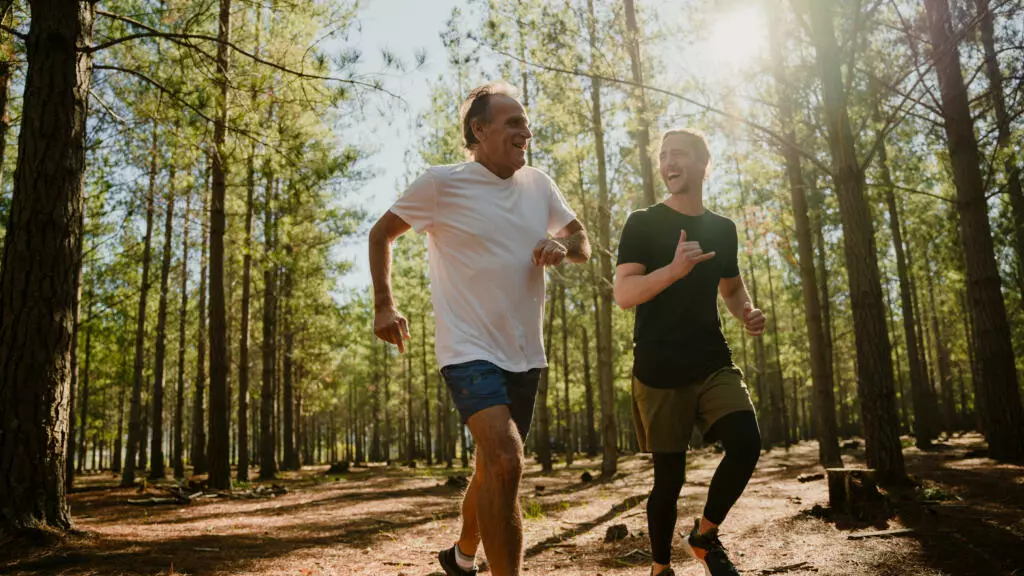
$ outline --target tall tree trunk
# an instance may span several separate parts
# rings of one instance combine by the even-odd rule
[[[117,429],[115,438],[111,471],[115,473],[120,473],[122,468],[122,456],[124,428],[124,404],[126,391],[127,353],[122,349],[121,351],[122,363],[120,368],[117,373],[117,379],[119,382],[118,390]],[[127,321],[123,333],[127,333]]]
[[[998,132],[997,145],[1002,150],[1009,150],[1012,146],[1011,118],[1006,109],[1003,87],[1003,77],[995,47],[994,17],[989,0],[974,0],[980,22],[979,28],[985,57],[985,68]],[[1024,192],[1022,188],[1019,165],[1012,154],[1007,153],[1004,160],[1004,168],[1013,219],[1013,224],[1018,280],[1024,292]]]
[[[181,261],[181,283],[180,287],[181,295],[181,300],[179,308],[177,384],[175,404],[172,463],[174,478],[184,478],[183,432],[184,422],[184,407],[186,334],[188,299],[188,250],[189,220],[191,216],[191,192],[187,192],[183,224],[182,252]]]
[[[292,293],[294,283],[293,262],[293,248],[290,240],[285,249],[287,261],[283,283],[285,297],[283,319],[284,352],[283,363],[283,399],[282,403],[283,421],[283,448],[284,470],[298,470],[300,466],[295,441],[294,394],[294,381],[295,365],[294,360],[295,344],[294,323],[292,317],[294,313]]]
[[[414,420],[413,401],[413,378],[412,359],[411,353],[406,355],[406,364],[405,368],[406,372],[406,428],[407,432],[406,445],[406,455],[405,460],[407,465],[411,467],[415,465],[415,452],[416,450]]]
[[[572,419],[572,412],[570,407],[568,353],[567,337],[568,331],[568,322],[566,312],[566,288],[563,283],[560,283],[560,295],[562,346],[561,350],[564,392],[564,407],[566,418],[566,430],[565,434],[566,438],[565,447],[566,466],[572,466],[574,455],[574,437]]]
[[[175,166],[172,161],[170,170],[168,188],[165,198],[166,207],[165,212],[164,241],[161,268],[161,278],[154,363],[154,378],[151,423],[152,427],[150,468],[149,479],[154,480],[164,479],[166,475],[163,441],[164,389],[166,350],[166,336],[169,278],[173,240],[173,221],[175,200],[174,185],[176,183]]]
[[[390,398],[390,351],[386,343],[382,343],[383,363],[384,408],[384,438],[383,455],[384,461],[390,463],[391,457],[391,448],[393,440],[391,421]]]
[[[643,201],[643,206],[649,206],[655,204],[654,180],[652,164],[649,151],[650,147],[649,120],[647,116],[645,96],[643,87],[643,69],[641,51],[641,33],[636,20],[634,0],[624,0],[624,7],[627,32],[627,46],[630,56],[632,79],[637,86],[633,88],[635,113],[637,117],[637,128],[633,134],[637,148],[638,160],[642,179]]]
[[[841,459],[837,437],[833,384],[826,368],[828,361],[824,347],[824,337],[818,288],[813,256],[813,245],[805,181],[797,151],[792,146],[783,146],[780,151],[785,161],[796,228],[800,275],[810,358],[813,391],[812,403],[817,419],[816,426],[819,445],[819,462],[826,467],[841,466]],[[770,40],[773,66],[779,109],[779,123],[783,130],[783,135],[789,142],[797,142],[794,127],[793,99],[785,66],[779,26],[781,6],[769,7],[771,14],[769,18]]]
[[[767,363],[763,338],[755,338],[753,342],[755,355],[756,371],[753,381],[755,390],[760,423],[763,427],[762,442],[762,448],[769,449],[777,440],[780,432],[777,422],[777,413],[772,402],[771,386],[767,378]],[[750,289],[750,295],[754,303],[760,302],[755,265],[756,240],[752,224],[745,213],[744,220],[744,231],[747,247],[747,263],[748,267],[746,279],[749,283]],[[743,184],[739,168],[738,161],[735,162],[737,185],[740,192],[741,205],[748,206],[747,190]]]
[[[210,383],[209,430],[208,448],[209,486],[215,489],[231,489],[229,445],[228,338],[224,274],[225,270],[225,207],[227,182],[226,151],[225,145],[227,120],[229,56],[231,0],[219,0],[219,17],[216,84],[216,117],[212,155],[212,185],[210,233]]]
[[[137,469],[145,471],[148,466],[149,459],[148,454],[149,414],[150,404],[148,400],[143,405],[141,411],[139,448],[137,460]],[[146,389],[150,388],[147,384]]]
[[[834,369],[835,353],[833,339],[833,329],[828,269],[825,250],[826,246],[824,238],[824,224],[825,210],[823,193],[818,189],[816,177],[810,178],[815,206],[814,214],[816,221],[812,226],[815,236],[816,258],[816,266],[820,282],[820,297],[822,317],[823,352],[826,358],[825,373],[825,379],[830,389],[834,391]],[[835,404],[833,399],[833,412]]]
[[[586,420],[586,455],[591,458],[597,455],[597,439],[596,430],[594,426],[594,412],[593,389],[590,371],[590,362],[588,333],[585,326],[581,326],[582,340],[581,340],[583,359],[586,412],[585,416]]]
[[[75,471],[84,464],[79,457],[79,467],[75,466],[76,434],[76,421],[75,417],[78,382],[78,339],[80,327],[82,279],[83,273],[82,267],[84,247],[84,241],[79,244],[77,260],[75,308],[73,315],[73,324],[70,355],[70,375],[68,413],[67,423],[68,433],[66,448],[65,481],[67,490],[70,491],[73,486]],[[83,206],[81,226],[84,234],[84,206]],[[0,173],[2,173],[2,164],[0,164]]]
[[[150,155],[149,179],[146,203],[146,220],[142,264],[143,268],[139,295],[135,341],[135,354],[132,391],[129,413],[128,435],[125,460],[120,485],[124,487],[131,486],[134,482],[140,439],[141,400],[145,359],[144,346],[151,252],[154,202],[157,172],[157,131],[154,123],[152,130],[152,138]]]
[[[607,177],[604,134],[601,107],[601,80],[592,77],[591,84],[591,120],[594,136],[598,170],[599,207],[598,222],[599,245],[598,250],[601,273],[601,280],[599,284],[600,322],[597,328],[599,388],[602,413],[602,429],[604,433],[602,468],[602,476],[608,478],[617,471],[617,436],[615,406],[612,349],[612,294],[613,274],[611,262],[611,203]],[[589,16],[588,25],[592,68],[598,69],[597,23],[592,0],[587,0]]]
[[[277,290],[277,264],[274,252],[276,241],[274,175],[268,169],[264,221],[265,253],[262,357],[262,368],[260,430],[261,449],[260,454],[260,480],[274,479],[277,472],[277,463],[275,454],[276,440],[273,422],[275,398],[274,389],[276,366],[276,346]]]
[[[195,385],[193,397],[193,408],[190,458],[194,468],[193,474],[205,474],[208,470],[205,406],[204,398],[207,378],[206,353],[207,349],[207,299],[208,245],[209,233],[200,226],[201,245],[201,271],[198,310],[197,343],[196,347],[197,357]],[[212,168],[208,163],[206,182],[204,186],[202,208],[203,222],[207,222],[209,203],[209,192]]]
[[[961,235],[967,266],[967,294],[978,344],[977,349],[986,423],[985,435],[993,458],[1011,460],[1024,460],[1024,412],[1022,408],[1010,331],[997,268],[981,171],[981,165],[967,93],[960,66],[959,51],[953,36],[947,0],[925,0],[936,71],[939,81],[945,128],[958,198],[961,226]]]
[[[541,465],[544,472],[550,472],[552,468],[552,459],[550,438],[551,434],[551,409],[548,402],[548,395],[550,380],[550,367],[543,369],[540,377],[535,410],[538,430],[534,438],[535,451],[538,461]],[[545,352],[551,349],[552,330],[555,306],[553,305],[555,284],[551,283],[551,294],[549,298],[552,302],[548,310],[548,317],[545,333]]]
[[[953,402],[953,387],[952,376],[949,364],[949,352],[944,340],[939,319],[938,309],[936,306],[933,276],[934,272],[931,268],[931,261],[926,263],[929,269],[926,277],[930,308],[933,312],[931,315],[932,331],[935,337],[936,353],[936,360],[939,377],[939,390],[941,394],[942,404],[943,427],[948,436],[953,433],[955,423],[955,408]]]
[[[889,224],[896,256],[901,302],[902,319],[906,344],[911,386],[911,395],[914,412],[914,429],[916,445],[919,449],[928,449],[935,434],[927,399],[927,378],[921,358],[912,297],[908,257],[905,252],[903,236],[885,144],[879,146],[879,162],[889,217]]]
[[[835,2],[823,0],[810,3],[812,32],[823,89],[824,105],[832,163],[833,178],[843,223],[845,257],[848,270],[858,368],[858,389],[866,447],[867,464],[878,471],[879,479],[884,482],[902,482],[906,478],[898,428],[898,417],[896,412],[890,343],[886,326],[872,220],[863,189],[864,175],[857,158],[848,114],[838,48],[833,27],[832,12]]]
[[[790,424],[785,391],[783,370],[781,365],[780,350],[781,344],[778,329],[778,313],[776,307],[771,260],[769,255],[769,261],[766,267],[769,291],[770,313],[771,322],[776,364],[775,378],[768,385],[772,387],[771,396],[776,429],[781,435],[784,446],[788,449],[791,443],[790,432]]]
[[[92,319],[93,296],[90,289],[88,307],[86,317],[86,321],[88,324],[86,328],[85,351],[85,359],[82,376],[82,392],[80,418],[80,435],[81,439],[78,449],[78,472],[84,471],[84,462],[86,454],[86,436],[88,428],[88,410],[90,386],[90,377],[92,341]]]
[[[424,406],[423,412],[424,418],[423,428],[425,447],[425,454],[428,466],[433,465],[432,444],[430,422],[430,409],[429,377],[427,369],[427,358],[428,352],[427,348],[426,325],[426,310],[421,311],[421,318],[420,322],[421,330],[421,356],[424,392],[423,402]],[[426,291],[426,286],[423,286],[424,292]]]
[[[255,144],[251,144],[247,162],[247,188],[245,220],[245,232],[243,264],[242,291],[239,348],[238,423],[238,441],[239,461],[237,471],[237,478],[240,482],[249,480],[249,415],[249,344],[250,322],[252,253],[254,248],[252,240],[252,230],[255,188]]]
[[[5,31],[0,31],[0,81],[0,166],[4,165],[6,149],[7,134],[10,127],[10,116],[8,112],[9,91],[16,65],[12,34]],[[12,13],[13,0],[0,0],[0,22],[9,28],[13,28],[13,20]],[[0,170],[0,188],[2,185],[2,170]]]

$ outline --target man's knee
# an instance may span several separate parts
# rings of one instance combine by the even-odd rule
[[[521,478],[524,466],[524,457],[521,448],[514,442],[504,442],[495,446],[487,456],[486,472],[492,477],[503,482],[517,483]]]

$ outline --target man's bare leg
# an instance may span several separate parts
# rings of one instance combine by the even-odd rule
[[[460,552],[466,556],[475,556],[480,542],[480,535],[477,514],[477,497],[482,476],[480,471],[479,460],[477,460],[476,469],[465,494],[462,504],[462,525],[460,537],[457,543]]]
[[[463,503],[463,514],[468,517],[475,499],[477,528],[483,543],[492,574],[496,576],[519,576],[522,560],[522,515],[518,500],[518,493],[524,462],[523,443],[506,405],[500,405],[487,408],[471,416],[467,423],[477,445],[477,470]],[[471,534],[465,543],[467,547],[472,543]],[[459,548],[468,555],[470,550]],[[465,535],[467,527],[464,522],[463,531]]]

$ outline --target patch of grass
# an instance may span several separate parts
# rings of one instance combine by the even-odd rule
[[[541,519],[545,516],[542,505],[536,500],[531,499],[526,504],[523,511],[524,517],[529,520],[537,520]]]
[[[940,501],[955,500],[960,499],[955,494],[948,492],[940,486],[932,483],[927,483],[927,484],[917,487],[916,490],[919,500]]]

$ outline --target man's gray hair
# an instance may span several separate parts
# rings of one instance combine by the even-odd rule
[[[479,142],[472,130],[472,122],[479,120],[485,122],[490,122],[490,102],[491,96],[498,95],[508,96],[518,101],[518,89],[504,81],[498,80],[478,87],[472,90],[460,107],[460,114],[463,137],[463,146],[468,151],[472,151]]]

